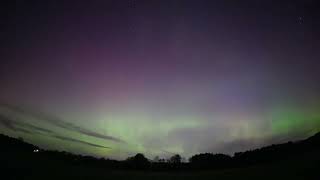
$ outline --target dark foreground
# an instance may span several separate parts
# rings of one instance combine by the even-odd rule
[[[146,179],[160,180],[167,179],[199,179],[243,179],[284,179],[319,179],[320,175],[319,168],[319,158],[318,160],[308,157],[308,158],[299,160],[282,162],[275,164],[262,165],[243,168],[228,169],[222,170],[212,170],[189,172],[152,172],[125,170],[120,171],[112,170],[106,170],[102,168],[88,168],[72,166],[74,167],[69,167],[59,166],[61,167],[48,166],[36,168],[11,169],[11,171],[6,173],[6,179],[46,179],[51,180],[68,179],[75,179],[79,180],[84,179],[94,179],[98,180],[105,179]]]
[[[281,162],[282,163],[264,165],[242,168],[219,170],[212,170],[189,172],[152,172],[125,170],[120,171],[77,167],[45,167],[37,169],[28,168],[22,169],[15,169],[10,172],[10,175],[3,179],[46,179],[51,180],[68,179],[75,179],[79,180],[84,179],[96,180],[109,179],[118,179],[116,180],[125,179],[147,179],[159,180],[170,179],[175,180],[198,179],[196,180],[205,179],[216,179],[220,180],[227,179],[262,179],[260,180],[281,179],[285,180],[288,179],[311,179],[318,180],[320,176],[319,167],[319,159],[318,161],[310,159],[310,160],[305,159],[305,160]]]
[[[79,180],[84,179],[96,180],[109,179],[138,179],[150,179],[154,180],[175,179],[199,179],[262,179],[313,179],[317,180],[320,179],[320,163],[319,132],[318,134],[306,140],[295,143],[289,143],[278,145],[274,145],[257,150],[241,153],[229,160],[227,165],[223,166],[208,164],[202,166],[198,164],[188,163],[177,164],[173,165],[169,163],[149,163],[142,166],[131,166],[133,162],[124,161],[100,160],[89,157],[77,156],[63,152],[44,151],[34,152],[38,147],[23,142],[19,140],[3,136],[0,137],[1,147],[1,175],[0,179],[31,179],[35,180],[40,179],[56,180],[65,179],[75,179]]]

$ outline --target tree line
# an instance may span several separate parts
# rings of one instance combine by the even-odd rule
[[[257,149],[236,153],[232,156],[224,154],[204,153],[193,155],[187,163],[179,154],[174,155],[168,159],[161,159],[157,156],[152,160],[148,159],[141,153],[139,153],[122,161],[109,159],[90,157],[92,156],[76,155],[71,153],[65,152],[43,150],[38,147],[23,141],[23,139],[16,139],[4,135],[0,135],[1,150],[0,151],[1,162],[6,164],[7,166],[20,164],[22,166],[34,166],[53,165],[84,166],[99,167],[107,169],[143,170],[154,171],[162,170],[171,171],[199,170],[208,169],[217,169],[243,167],[257,164],[277,161],[295,157],[297,155],[309,152],[320,152],[320,133],[319,133],[305,140],[294,142],[289,142],[282,144],[272,145]]]

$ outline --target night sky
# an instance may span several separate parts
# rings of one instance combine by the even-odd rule
[[[1,4],[0,59],[0,133],[22,138],[26,141],[48,149],[69,151],[74,153],[122,159],[140,152],[151,158],[157,155],[167,157],[177,153],[185,157],[202,152],[225,153],[229,154],[266,145],[304,138],[320,131],[320,7],[316,0],[286,1],[188,0],[160,0],[68,1],[36,1],[14,0]]]

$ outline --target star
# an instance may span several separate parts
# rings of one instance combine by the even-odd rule
[[[303,16],[299,16],[297,20],[299,24],[303,24],[304,20]]]

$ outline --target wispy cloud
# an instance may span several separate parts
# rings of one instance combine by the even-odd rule
[[[78,143],[94,147],[111,149],[108,147],[92,143],[76,139],[59,135],[56,134],[52,131],[51,130],[35,126],[28,123],[20,122],[13,118],[5,116],[1,114],[0,115],[0,124],[8,129],[12,130],[12,131],[25,133],[30,134],[35,134],[44,136],[51,137],[61,140],[66,141]]]
[[[0,124],[1,124],[5,127],[9,129],[14,131],[18,131],[26,133],[33,133],[30,131],[36,131],[44,133],[54,133],[51,130],[39,127],[26,123],[18,121],[12,118],[10,118],[6,116],[0,114]]]
[[[42,112],[36,111],[31,110],[27,108],[22,108],[17,106],[6,104],[1,104],[0,106],[8,109],[16,113],[24,114],[25,115],[30,116],[38,120],[45,121],[58,127],[72,131],[75,131],[82,134],[93,137],[112,141],[120,143],[126,143],[126,142],[118,138],[112,136],[100,134],[73,124],[60,119],[60,118]]]
[[[61,140],[67,141],[74,142],[87,145],[95,147],[103,148],[112,149],[109,147],[104,146],[91,143],[87,142],[72,138],[68,137],[61,136],[57,135],[52,135],[54,136],[50,136]]]

